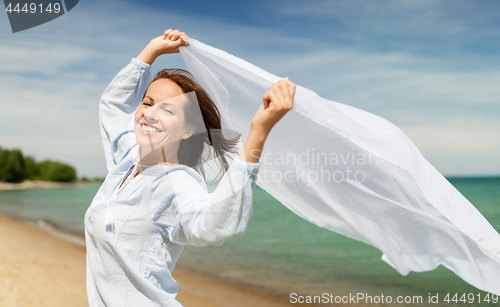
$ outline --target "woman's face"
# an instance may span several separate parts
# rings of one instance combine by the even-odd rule
[[[156,149],[168,145],[174,145],[184,138],[188,138],[192,132],[185,124],[185,106],[188,102],[187,96],[178,84],[168,79],[158,79],[150,85],[141,104],[136,112],[134,125],[136,138],[138,144],[143,147],[153,147],[150,149]]]

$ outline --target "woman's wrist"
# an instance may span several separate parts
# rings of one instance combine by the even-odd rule
[[[262,125],[254,124],[252,123],[250,128],[249,135],[249,136],[253,136],[253,137],[265,140],[270,132],[270,129]]]
[[[145,63],[152,65],[158,56],[156,51],[148,45],[147,45],[136,58],[137,59]]]
[[[263,126],[256,125],[252,125],[247,139],[245,143],[243,151],[239,155],[240,160],[253,163],[258,163],[266,140],[269,133]]]

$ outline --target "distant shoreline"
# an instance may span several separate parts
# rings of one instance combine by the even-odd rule
[[[100,183],[95,181],[84,182],[86,181],[66,182],[62,182],[40,181],[24,181],[20,183],[12,183],[0,182],[0,191],[26,190],[43,189],[67,188],[76,187],[80,187]]]

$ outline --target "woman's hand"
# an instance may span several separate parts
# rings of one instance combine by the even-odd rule
[[[251,124],[251,128],[243,150],[239,156],[240,160],[253,163],[259,162],[260,156],[266,139],[273,126],[289,111],[292,109],[295,92],[295,84],[287,80],[283,79],[271,86],[269,90],[263,95],[263,103],[259,108],[253,118]]]
[[[144,49],[136,58],[141,61],[147,63],[151,65],[155,60],[159,56],[163,54],[178,53],[180,46],[189,46],[189,43],[188,43],[182,39],[189,37],[183,32],[176,30],[169,29],[165,31],[163,35],[152,39],[148,45]]]
[[[269,133],[272,128],[288,111],[292,109],[295,90],[295,84],[288,80],[282,79],[271,86],[269,90],[263,95],[263,103],[257,111],[252,120],[252,128],[257,129],[262,129],[266,132]]]

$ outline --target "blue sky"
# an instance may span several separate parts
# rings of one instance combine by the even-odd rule
[[[97,107],[101,93],[117,72],[142,50],[149,40],[169,28],[181,29],[198,40],[231,53],[279,76],[286,77],[328,99],[357,107],[384,117],[398,126],[410,137],[428,160],[444,175],[500,175],[500,52],[500,2],[492,0],[476,1],[246,1],[193,1],[182,3],[163,1],[89,1],[82,1],[69,13],[46,24],[15,34],[11,33],[6,13],[0,13],[0,73],[1,95],[0,146],[21,148],[23,152],[38,159],[58,159],[76,166],[79,176],[104,176],[106,171],[99,131]],[[179,54],[159,58],[153,66],[153,73],[165,67],[185,67]]]

